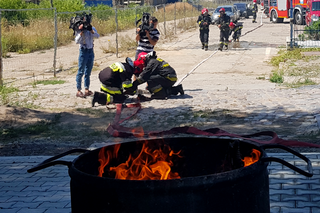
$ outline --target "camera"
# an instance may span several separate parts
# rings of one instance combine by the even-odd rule
[[[136,23],[136,25],[141,21],[142,21],[142,23],[139,27],[140,29],[139,33],[140,37],[142,37],[146,35],[146,32],[144,31],[150,31],[154,26],[152,22],[150,25],[150,15],[151,17],[150,13],[148,13],[144,12],[142,18],[143,19],[139,19]]]
[[[92,29],[91,21],[92,17],[92,14],[86,14],[85,12],[81,14],[77,14],[75,17],[71,17],[70,22],[69,29],[73,29],[75,35],[75,32],[86,30],[91,31]],[[83,25],[82,29],[80,31],[79,26],[82,25]]]

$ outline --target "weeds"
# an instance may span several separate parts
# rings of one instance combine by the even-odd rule
[[[283,83],[284,79],[283,76],[283,71],[279,70],[275,70],[277,71],[273,71],[270,76],[270,81],[274,83]]]
[[[278,69],[272,71],[270,75],[270,81],[274,83],[283,83],[284,86],[295,88],[307,85],[311,85],[318,84],[313,80],[310,79],[319,77],[320,73],[320,66],[314,63],[309,63],[315,59],[320,58],[316,56],[304,56],[301,52],[306,52],[319,51],[319,48],[309,48],[301,49],[297,48],[292,50],[280,50],[277,56],[272,57],[270,63]],[[279,69],[280,62],[286,63]],[[284,82],[285,76],[287,76],[289,81]],[[292,77],[299,79],[292,81]]]
[[[19,137],[22,135],[41,135],[46,136],[50,135],[59,123],[60,121],[61,115],[57,113],[52,120],[41,120],[33,124],[18,128],[14,128],[12,127],[5,129],[4,128],[0,129],[0,139],[15,138]]]
[[[5,86],[0,86],[0,89],[1,105],[5,105],[10,103],[10,101],[9,94],[11,93],[18,92],[19,90],[19,89],[12,86],[7,87],[9,86],[3,85]]]
[[[38,80],[33,82],[32,85],[35,86],[38,84],[49,85],[63,84],[67,81],[54,79],[50,79],[48,80]]]
[[[294,88],[298,88],[302,86],[314,85],[318,84],[312,80],[308,78],[304,79],[300,79],[297,81],[289,84],[285,84],[289,87]]]

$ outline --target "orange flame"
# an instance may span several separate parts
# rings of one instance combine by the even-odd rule
[[[255,163],[256,162],[260,159],[261,152],[255,149],[253,149],[251,153],[251,157],[244,157],[244,159],[242,160],[244,163],[244,167],[246,167],[250,165]]]
[[[173,166],[173,162],[171,160],[174,155],[179,157],[180,151],[176,153],[169,147],[166,147],[165,151],[160,148],[156,149],[153,149],[148,146],[148,142],[145,142],[142,147],[141,151],[137,157],[133,158],[131,154],[129,156],[126,162],[119,165],[115,167],[110,167],[108,171],[115,172],[115,179],[132,180],[163,180],[180,178],[179,174],[171,171],[171,167]],[[102,148],[99,153],[99,160],[100,164],[99,171],[99,177],[102,177],[105,168],[109,163],[112,158],[116,158],[121,144],[118,144],[119,147],[114,147],[113,153],[109,150],[105,151],[105,147]]]

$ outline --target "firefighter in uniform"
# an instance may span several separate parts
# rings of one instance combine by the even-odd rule
[[[208,9],[204,8],[203,10],[202,8],[201,14],[198,18],[197,22],[199,26],[200,32],[200,40],[202,44],[202,49],[205,49],[206,52],[208,49],[209,30],[209,26],[212,22],[210,15],[208,13]]]
[[[226,50],[227,49],[228,49],[229,36],[229,32],[230,28],[229,27],[230,22],[230,18],[227,14],[226,16],[225,10],[226,9],[222,8],[219,10],[220,14],[219,18],[217,22],[217,23],[220,30],[220,47],[218,48],[221,52],[223,48],[224,45]]]
[[[256,20],[258,10],[257,1],[258,0],[253,0],[252,8],[253,18],[252,23],[257,23]]]
[[[124,90],[132,87],[132,81],[131,81],[133,74],[137,75],[141,72],[139,69],[134,67],[133,62],[128,56],[125,63],[119,62],[114,63],[108,67],[99,72],[99,79],[101,83],[100,92],[95,92],[92,101],[92,106],[93,108],[96,102],[102,105],[107,105],[113,103],[123,103],[127,97],[124,93]]]
[[[148,53],[140,53],[137,60],[134,62],[134,66],[139,68],[143,67],[143,71],[139,75],[133,83],[133,87],[126,90],[126,94],[132,95],[133,92],[137,90],[138,85],[142,84],[147,82],[147,89],[151,94],[151,98],[148,98],[140,94],[139,95],[140,100],[165,99],[172,95],[184,94],[184,92],[181,84],[177,86],[173,87],[173,86],[177,80],[177,76],[175,71],[168,63],[161,59],[157,57],[155,51]]]
[[[234,42],[239,42],[239,39],[241,35],[241,30],[243,27],[243,25],[241,24],[235,24],[232,22],[230,22],[229,27],[230,27],[230,31],[229,36],[233,33],[232,38]]]

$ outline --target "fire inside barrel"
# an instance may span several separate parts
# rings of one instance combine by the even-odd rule
[[[119,152],[121,144],[118,144],[111,147],[104,147],[100,149],[99,155],[99,159],[100,165],[98,169],[99,171],[99,177],[107,176],[108,177],[112,177],[116,179],[129,180],[161,180],[176,179],[181,178],[178,172],[172,172],[173,160],[175,158],[182,158],[181,154],[181,150],[176,152],[171,149],[168,145],[159,144],[156,146],[150,144],[146,140],[142,145],[140,151],[136,154],[130,153],[126,160],[116,164],[110,162],[115,161],[119,162]],[[252,149],[251,156],[246,156],[241,160],[245,167],[250,165],[256,162],[260,159],[261,152],[255,149]]]
[[[168,146],[154,148],[148,145],[150,144],[146,141],[142,146],[140,153],[136,157],[130,154],[126,162],[122,163],[117,166],[110,166],[108,171],[116,173],[114,178],[118,179],[129,180],[163,180],[180,178],[179,174],[170,170],[173,165],[172,158],[181,157],[179,154],[181,151],[175,152]],[[120,147],[120,144],[115,145],[113,150],[105,150],[105,147],[102,148],[99,153],[99,160],[100,164],[99,171],[99,177],[103,176],[105,168],[113,158],[117,158]]]

